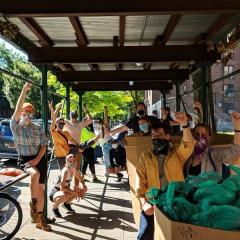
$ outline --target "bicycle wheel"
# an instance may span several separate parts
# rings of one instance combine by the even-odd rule
[[[7,194],[5,193],[0,193],[0,240],[8,240],[10,239],[16,234],[20,227],[22,222],[22,210],[20,205],[17,200],[16,200]]]

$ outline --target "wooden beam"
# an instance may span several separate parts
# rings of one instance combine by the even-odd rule
[[[163,38],[161,44],[161,45],[165,45],[169,39],[176,26],[179,21],[181,17],[182,16],[178,14],[174,14],[173,16],[172,14],[168,22],[163,34]]]
[[[153,82],[133,82],[133,85],[129,84],[129,82],[120,83],[116,82],[114,83],[96,83],[88,84],[84,83],[80,84],[79,83],[75,84],[72,84],[72,89],[75,91],[112,91],[131,90],[157,90],[168,91],[172,89],[172,84],[168,83],[158,82],[159,83]]]
[[[125,36],[125,28],[126,20],[126,16],[120,16],[119,27],[119,45],[123,47],[124,46]]]
[[[209,28],[205,33],[198,35],[194,41],[194,44],[203,44],[205,43],[214,36],[217,32],[221,30],[221,28],[229,22],[234,15],[235,14],[222,14]]]
[[[64,83],[67,82],[80,82],[78,83],[85,82],[125,82],[134,81],[139,82],[144,81],[148,82],[155,81],[181,80],[188,79],[189,75],[188,70],[181,69],[171,70],[163,69],[165,70],[153,70],[149,71],[139,70],[135,70],[113,71],[87,71],[61,72],[57,73],[57,77],[59,81]]]
[[[86,47],[89,43],[88,39],[78,17],[72,16],[70,16],[69,19],[75,31],[76,36],[77,38],[76,42],[79,47]],[[99,66],[96,64],[89,64],[90,69],[93,71],[99,70]]]
[[[166,14],[170,15],[175,14],[191,14],[214,13],[220,13],[239,12],[240,8],[240,0],[221,0],[201,1],[183,0],[185,1],[173,0],[163,0],[159,1],[153,0],[142,1],[136,0],[130,0],[115,1],[109,0],[71,1],[58,1],[56,5],[56,1],[42,0],[35,0],[33,5],[33,0],[1,0],[1,8],[0,12],[9,16],[38,17],[52,17],[75,16],[98,16],[141,15],[145,16],[148,15],[157,15]]]
[[[44,47],[51,47],[55,44],[54,43],[41,27],[38,24],[33,18],[25,17],[20,17],[19,19],[31,30],[33,34],[34,34],[38,37],[40,45]]]
[[[206,45],[178,45],[180,46],[172,45],[167,45],[165,46],[154,47],[152,46],[130,47],[129,46],[123,47],[65,47],[43,48],[39,48],[32,50],[29,54],[29,61],[36,63],[51,63],[55,62],[62,63],[112,63],[135,62],[155,62],[178,61],[188,61],[192,60],[201,61],[214,61],[220,58],[220,54],[217,53],[217,50],[208,52]]]
[[[50,48],[54,45],[54,43],[50,38],[45,32],[33,18],[31,18],[19,17],[19,18],[32,32],[34,34],[38,37],[40,45],[43,47]],[[61,70],[65,71],[74,70],[74,68],[69,64],[57,64]],[[70,66],[72,67],[69,67]]]
[[[166,44],[175,28],[181,17],[181,15],[171,15],[171,16],[165,28],[163,35],[157,35],[154,41],[153,46],[162,46],[166,45]],[[151,63],[146,63],[148,64],[144,64],[144,69],[146,70],[150,70],[152,65]]]
[[[77,37],[78,40],[77,43],[82,45],[79,46],[87,46],[88,44],[89,43],[85,33],[81,24],[78,17],[70,16],[69,19],[75,31],[75,33]]]

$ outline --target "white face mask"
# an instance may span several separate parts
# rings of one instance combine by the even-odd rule
[[[23,114],[20,118],[19,124],[22,125],[24,125],[25,121],[28,119],[28,115],[24,115],[23,117]]]
[[[118,146],[118,144],[112,144],[112,148],[116,149]]]
[[[67,167],[70,169],[72,169],[76,167],[75,164],[75,162],[70,162],[72,163],[67,163]]]

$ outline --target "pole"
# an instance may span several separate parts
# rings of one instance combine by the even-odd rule
[[[82,121],[83,117],[83,113],[82,115],[83,109],[83,96],[84,92],[83,91],[79,91],[78,94],[79,100],[78,98],[79,101],[78,102],[79,116],[79,120]]]
[[[180,92],[180,83],[178,80],[175,84],[176,88],[176,111],[179,112],[180,112],[181,97]]]
[[[164,92],[162,92],[163,100],[163,107],[166,107],[166,93]]]
[[[42,120],[42,126],[45,132],[46,135],[48,131],[48,99],[47,101],[48,94],[47,75],[48,69],[46,65],[43,65],[42,68],[42,72],[41,91],[41,102]],[[46,199],[48,199],[47,194],[48,190],[47,187],[47,183],[48,179],[46,177],[45,182],[45,191],[44,196],[45,194],[44,209],[44,214],[47,219],[47,212],[48,206],[47,208],[47,203]],[[48,156],[47,154],[48,150],[46,145],[46,150],[45,154],[46,162],[45,164],[46,168],[46,172],[48,168]]]
[[[70,117],[70,85],[68,84],[65,85],[66,91],[66,118],[69,119]]]

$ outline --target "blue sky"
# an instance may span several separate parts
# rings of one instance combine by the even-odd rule
[[[15,53],[18,53],[19,54],[27,59],[28,59],[28,56],[23,52],[18,49],[14,46],[10,44],[6,41],[0,37],[0,44],[3,43],[5,44],[6,48],[10,50]]]

